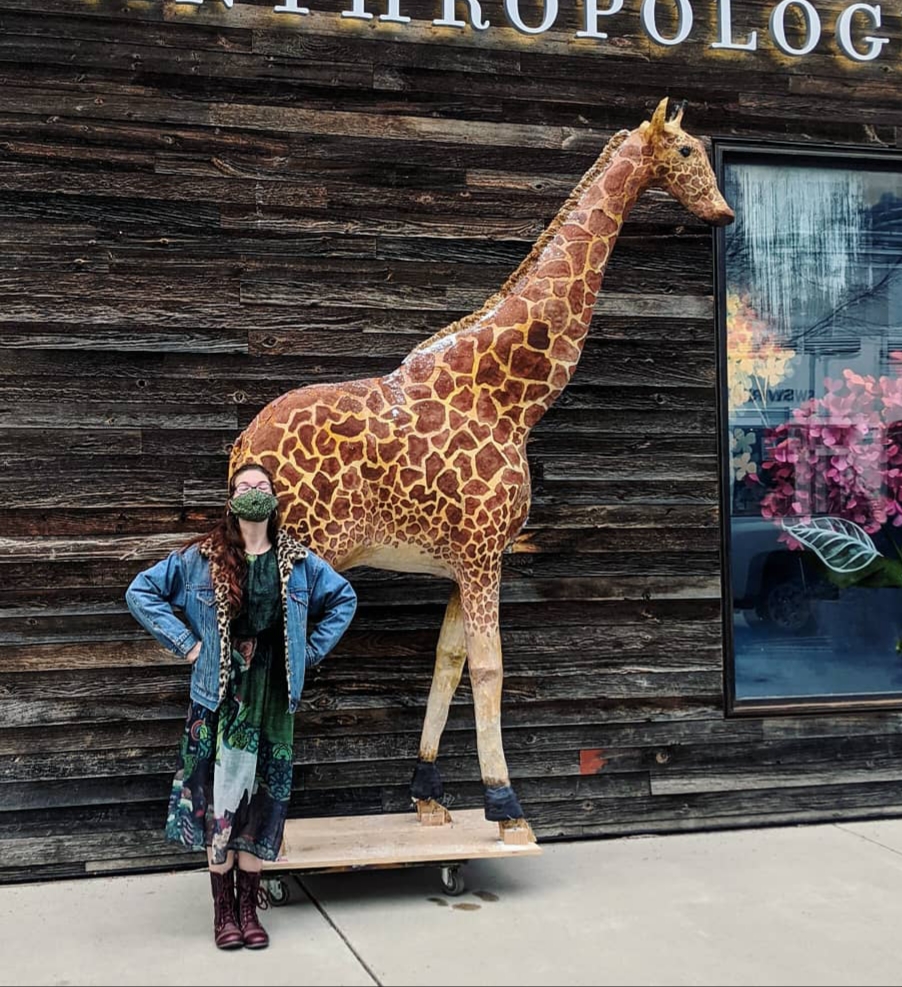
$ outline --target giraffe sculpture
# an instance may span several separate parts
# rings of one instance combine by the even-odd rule
[[[411,794],[423,819],[450,818],[441,805],[442,781],[435,763],[452,696],[467,662],[474,701],[479,763],[485,791],[485,818],[498,821],[504,838],[518,841],[512,830],[531,832],[509,778],[501,736],[502,655],[498,613],[503,554],[526,522],[531,500],[526,447],[529,433],[567,386],[579,361],[608,259],[627,215],[644,188],[664,188],[696,216],[713,225],[729,224],[734,216],[719,191],[703,145],[682,130],[683,102],[671,116],[664,98],[649,121],[613,137],[526,258],[500,290],[479,309],[414,346],[398,368],[383,376],[301,387],[284,394],[265,406],[239,437],[230,454],[230,474],[245,462],[259,462],[274,472],[284,525],[341,572],[357,565],[447,577],[455,582],[442,624]]]

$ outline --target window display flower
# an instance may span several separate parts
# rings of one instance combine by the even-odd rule
[[[753,479],[757,479],[758,466],[753,457],[757,438],[753,430],[747,432],[740,428],[733,428],[732,454],[731,467],[736,480],[741,481],[747,476]]]
[[[866,540],[855,534],[852,524],[868,536],[881,532],[889,547],[902,559],[896,540],[890,536],[893,529],[902,527],[902,377],[861,375],[847,368],[840,379],[824,378],[822,396],[810,399],[793,411],[791,420],[768,431],[767,442],[773,456],[762,463],[762,472],[769,488],[760,503],[761,514],[782,525],[781,539],[791,548],[815,548],[824,535],[824,519],[833,519],[833,539],[844,538],[845,556]],[[864,578],[883,572],[883,584],[900,585],[902,562],[876,554],[871,563],[860,571]],[[827,565],[852,581],[852,568]]]
[[[862,376],[847,368],[841,380],[824,378],[824,396],[811,399],[793,411],[792,420],[770,430],[767,437],[773,448],[773,458],[763,463],[772,487],[760,502],[764,517],[781,518],[828,514],[851,520],[872,534],[889,522],[898,528],[902,523],[902,377]]]
[[[726,300],[727,320],[727,373],[730,410],[734,411],[752,401],[762,414],[767,404],[768,391],[794,373],[792,362],[796,357],[796,351],[783,346],[775,328],[760,317],[752,306],[748,295],[728,291]]]

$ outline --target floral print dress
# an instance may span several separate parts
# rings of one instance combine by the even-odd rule
[[[181,740],[177,769],[173,780],[166,825],[166,837],[194,850],[211,847],[214,864],[224,863],[229,850],[245,851],[267,861],[278,858],[291,793],[294,716],[288,712],[288,702],[280,580],[275,549],[271,548],[258,556],[248,555],[248,574],[242,609],[231,622],[232,650],[230,678],[226,695],[216,712],[192,701]]]

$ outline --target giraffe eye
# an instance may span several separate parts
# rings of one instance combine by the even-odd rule
[[[679,153],[684,157],[689,157],[692,152],[692,148],[688,146],[683,146],[679,148]]]

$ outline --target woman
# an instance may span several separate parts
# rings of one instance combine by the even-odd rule
[[[214,903],[214,941],[219,948],[265,947],[269,940],[255,909],[266,904],[259,888],[261,863],[278,857],[291,792],[294,715],[300,700],[306,670],[322,661],[346,631],[356,609],[356,595],[348,581],[279,525],[278,503],[269,471],[257,465],[244,465],[231,478],[225,515],[210,532],[195,537],[134,578],[125,595],[131,613],[160,643],[192,664],[189,709],[170,798],[165,835],[191,849],[207,848]],[[173,605],[183,609],[184,621],[173,612]],[[236,901],[234,874],[235,858],[238,866]]]

